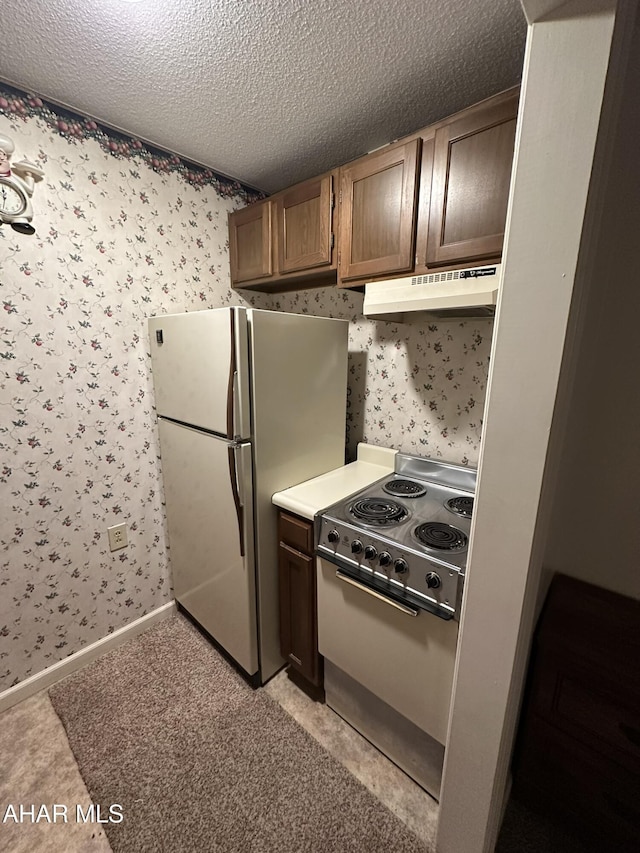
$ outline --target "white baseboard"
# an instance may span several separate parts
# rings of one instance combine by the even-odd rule
[[[176,602],[172,601],[108,635],[23,681],[0,694],[0,713],[40,691],[45,689],[82,668],[107,652],[125,643],[176,612]]]

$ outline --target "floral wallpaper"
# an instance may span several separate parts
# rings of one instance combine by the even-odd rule
[[[82,120],[62,119],[35,98],[33,107],[13,91],[0,89],[0,132],[15,143],[14,162],[25,156],[39,164],[46,174],[33,193],[35,236],[25,236],[4,225],[0,230],[0,522],[0,692],[171,600],[153,398],[145,319],[159,312],[176,312],[245,302],[228,288],[227,211],[248,203],[251,191],[178,160],[118,139],[111,148],[108,133]],[[129,524],[129,548],[110,553],[106,527],[122,522]],[[251,303],[267,306],[267,300],[256,296]]]
[[[342,318],[350,320],[347,426],[347,457],[354,460],[358,441],[397,449],[405,453],[436,458],[459,464],[476,466],[478,460],[493,320],[487,319],[437,321],[420,314],[411,315],[402,323],[370,320],[361,315],[363,296],[351,291],[323,288],[279,295],[274,298],[273,309]]]
[[[434,322],[417,315],[404,324],[369,321],[362,316],[362,295],[329,287],[279,295],[240,295],[229,288],[226,213],[259,196],[244,186],[46,104],[40,99],[0,85],[0,132],[15,141],[14,161],[28,157],[45,171],[33,194],[35,236],[20,235],[5,225],[0,230],[0,506],[0,692],[172,599],[145,318],[152,315],[236,304],[346,318],[350,323],[350,357],[347,417],[349,459],[359,440],[470,465],[477,463],[492,325],[490,320]],[[129,548],[110,553],[106,527],[125,521],[129,528]]]

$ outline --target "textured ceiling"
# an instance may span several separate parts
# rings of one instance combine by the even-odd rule
[[[331,168],[520,81],[526,27],[519,0],[306,0],[56,0],[0,0],[2,16],[1,78],[259,188],[271,192]]]

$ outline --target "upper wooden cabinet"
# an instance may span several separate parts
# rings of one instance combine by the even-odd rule
[[[519,89],[515,88],[497,95],[329,173],[283,191],[266,200],[229,215],[232,285],[266,291],[279,291],[337,283],[343,287],[361,287],[366,281],[459,268],[468,264],[498,262],[502,251],[514,148]],[[339,204],[334,204],[334,192],[339,195]]]
[[[518,91],[510,91],[463,112],[435,130],[433,146],[433,172],[428,190],[429,176],[424,173],[420,191],[429,194],[429,212],[425,259],[427,267],[501,256],[514,148],[518,98]]]
[[[414,263],[414,245],[419,139],[414,139],[406,143],[392,145],[362,158],[340,169],[340,188],[341,196],[339,250],[339,276],[342,281],[412,270]]]
[[[268,199],[229,214],[229,235],[231,280],[233,284],[271,276],[273,268],[272,229],[272,201]]]
[[[332,172],[282,191],[266,200],[229,214],[231,284],[266,291],[275,291],[336,282],[337,253],[334,247],[334,221],[335,207],[334,184],[338,172]]]
[[[332,212],[334,204],[333,183],[333,175],[329,174],[296,186],[280,194],[276,199],[276,208],[278,243],[278,271],[282,274],[302,271],[331,264],[333,240],[332,227]]]

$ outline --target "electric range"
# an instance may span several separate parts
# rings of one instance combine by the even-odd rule
[[[422,609],[446,620],[458,617],[467,558],[477,473],[475,469],[405,454],[397,454],[394,472],[316,515],[316,554],[338,566],[343,579],[360,585],[413,615]]]

